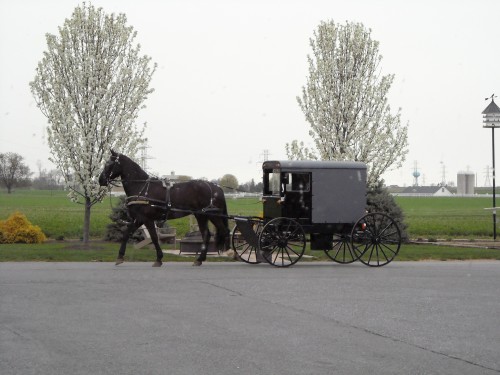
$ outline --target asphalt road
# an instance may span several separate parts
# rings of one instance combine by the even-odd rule
[[[394,262],[383,268],[370,268],[361,264],[343,265],[301,262],[288,269],[278,269],[268,265],[251,265],[240,263],[206,263],[201,267],[192,267],[190,263],[167,263],[161,268],[152,268],[150,263],[126,263],[118,267],[110,263],[0,263],[0,375],[157,374],[216,375],[251,374],[399,374],[500,374],[500,261],[476,262]]]

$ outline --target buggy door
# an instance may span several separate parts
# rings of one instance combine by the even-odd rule
[[[289,173],[283,173],[283,179],[285,182],[284,189],[283,216],[296,219],[302,224],[309,224],[311,220],[312,187],[311,182],[311,172],[291,172]]]
[[[264,169],[263,184],[263,210],[264,218],[267,220],[283,216],[283,207],[282,203],[284,198],[284,186],[281,173],[279,169]]]

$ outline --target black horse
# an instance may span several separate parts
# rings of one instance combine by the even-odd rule
[[[163,253],[159,245],[155,224],[156,220],[170,220],[193,214],[197,221],[203,240],[200,253],[193,265],[200,266],[205,259],[211,234],[208,228],[208,221],[212,222],[216,228],[215,241],[217,247],[220,251],[228,248],[229,238],[228,220],[226,203],[223,191],[219,186],[203,180],[175,183],[171,186],[166,181],[151,177],[136,163],[126,156],[111,150],[111,156],[99,177],[99,185],[108,186],[113,179],[120,178],[127,197],[126,201],[129,215],[132,220],[124,231],[116,265],[123,263],[128,237],[135,232],[137,228],[144,224],[150,233],[152,241],[156,249],[157,258],[153,266],[158,267],[162,265]]]

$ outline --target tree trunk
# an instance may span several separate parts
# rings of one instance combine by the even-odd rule
[[[89,242],[90,222],[91,206],[91,202],[90,197],[85,197],[85,211],[84,216],[83,237],[83,243],[87,246]]]

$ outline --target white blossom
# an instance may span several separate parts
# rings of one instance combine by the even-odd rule
[[[302,97],[296,98],[311,127],[309,134],[313,139],[315,148],[305,147],[304,143],[295,140],[285,146],[288,157],[294,159],[348,160],[365,162],[368,167],[368,183],[376,183],[385,171],[402,166],[408,151],[407,130],[409,125],[401,126],[400,109],[393,115],[387,100],[387,94],[394,79],[393,75],[381,76],[379,65],[381,58],[378,48],[379,43],[371,39],[371,30],[366,30],[362,24],[348,22],[344,25],[337,25],[333,21],[321,22],[310,41],[313,56],[308,56],[309,72],[307,84],[302,90]]]
[[[37,66],[35,78],[30,84],[32,93],[41,111],[48,119],[48,142],[51,153],[50,159],[64,175],[70,200],[86,204],[85,227],[90,216],[90,207],[101,199],[107,191],[99,186],[97,179],[109,154],[109,149],[114,148],[130,155],[135,155],[140,145],[145,141],[144,136],[145,123],[140,128],[136,124],[138,114],[149,94],[154,91],[148,87],[157,64],[151,65],[151,57],[140,55],[140,44],[133,45],[136,33],[131,26],[126,26],[126,15],[105,14],[103,9],[84,4],[74,9],[71,19],[66,19],[63,26],[59,28],[59,35],[46,34],[48,50],[43,53],[43,57]]]

